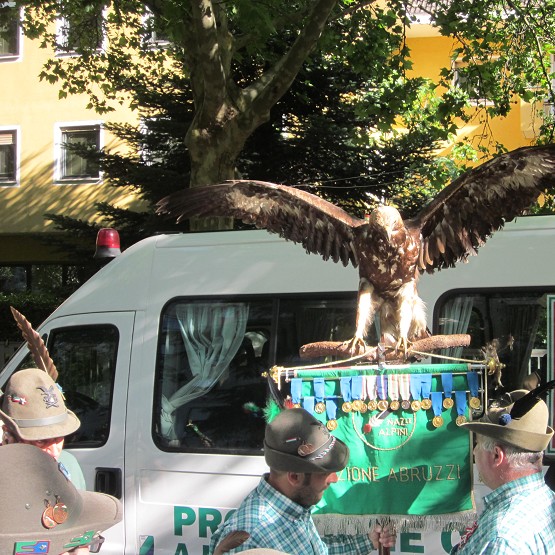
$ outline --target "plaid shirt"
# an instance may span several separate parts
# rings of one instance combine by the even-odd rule
[[[555,554],[555,493],[546,486],[541,472],[506,483],[484,497],[484,510],[479,519],[475,530],[464,545],[453,549],[451,553],[462,555],[542,555]]]
[[[368,535],[348,536],[333,536],[322,541],[315,527],[310,510],[292,501],[269,485],[265,474],[257,487],[245,498],[237,511],[213,533],[209,551],[211,555],[220,541],[229,533],[235,531],[247,531],[250,535],[249,539],[236,549],[228,553],[235,553],[255,548],[270,548],[294,555],[365,555],[374,549]]]

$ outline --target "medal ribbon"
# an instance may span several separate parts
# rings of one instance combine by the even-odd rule
[[[422,374],[421,377],[421,390],[422,398],[425,399],[430,399],[430,394],[432,382],[432,375],[430,374]]]
[[[325,385],[324,378],[319,377],[313,379],[315,402],[319,403],[323,402],[325,395]]]
[[[422,375],[418,374],[410,374],[410,392],[413,399],[420,401],[421,397],[421,383]]]
[[[472,397],[478,397],[478,391],[479,387],[478,380],[478,375],[476,371],[471,371],[467,373],[467,380],[470,392]]]
[[[363,376],[353,376],[351,380],[351,394],[353,400],[357,400],[361,399],[362,392],[363,386]]]
[[[435,416],[441,416],[443,408],[443,393],[441,392],[432,392],[431,395],[432,407],[434,415]]]
[[[340,380],[340,388],[342,397],[344,402],[350,402],[351,400],[351,378],[349,377],[342,377]]]
[[[410,374],[403,374],[399,376],[399,392],[402,400],[407,402],[410,398]]]
[[[290,385],[291,395],[291,400],[293,404],[300,404],[301,397],[302,391],[302,378],[294,378],[290,380],[291,387]]]
[[[376,375],[366,375],[364,377],[363,390],[366,389],[366,397],[370,400],[376,400]]]
[[[326,407],[326,412],[328,420],[334,420],[336,419],[337,411],[337,405],[335,401],[331,399],[326,399],[325,403]]]
[[[313,396],[306,396],[302,398],[303,402],[303,407],[305,410],[311,414],[315,414],[314,413],[315,400]]]
[[[391,374],[387,376],[389,397],[392,400],[399,400],[399,374]]]
[[[385,374],[381,374],[377,376],[377,388],[378,398],[382,400],[387,400],[387,387],[388,383],[387,381],[387,377]]]
[[[465,416],[467,408],[467,396],[466,391],[455,391],[455,399],[458,416]]]
[[[453,374],[451,373],[444,373],[446,374],[441,374],[441,382],[444,393],[446,398],[451,398],[452,396],[453,384]]]

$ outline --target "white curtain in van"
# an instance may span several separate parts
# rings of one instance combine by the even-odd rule
[[[175,410],[189,401],[206,393],[214,386],[228,368],[229,364],[237,352],[245,335],[249,310],[248,305],[241,303],[202,303],[197,304],[184,304],[176,307],[176,315],[186,351],[188,360],[193,378],[169,397],[162,396],[162,416],[161,420],[162,436],[170,440],[178,438],[175,429]]]
[[[467,332],[472,312],[473,301],[473,297],[469,295],[461,295],[452,298],[447,301],[443,308],[441,327],[442,333],[446,335],[457,334],[463,334]],[[441,355],[450,356],[460,358],[462,354],[463,347],[453,347],[445,349],[441,349]]]

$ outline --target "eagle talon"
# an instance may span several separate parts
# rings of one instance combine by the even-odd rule
[[[413,341],[409,341],[407,337],[399,337],[399,338],[396,343],[395,348],[395,352],[397,353],[401,352],[404,358],[407,358],[408,349],[413,346]]]
[[[356,356],[365,353],[368,347],[365,341],[360,337],[355,336],[351,339],[343,342],[341,346],[349,352],[352,356]]]

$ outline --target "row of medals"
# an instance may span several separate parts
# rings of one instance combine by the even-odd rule
[[[416,412],[420,410],[429,410],[432,406],[432,401],[426,398],[421,401],[417,400],[410,401],[406,400],[400,401],[396,400],[388,401],[383,399],[378,401],[372,400],[365,402],[359,399],[343,403],[341,408],[344,413],[357,412],[362,414],[378,410],[382,412],[386,410],[396,411],[400,409],[409,410]],[[469,404],[472,409],[479,409],[481,405],[481,400],[477,397],[470,397]],[[444,425],[444,420],[442,416],[434,416],[432,423],[434,427],[438,428]],[[315,404],[314,411],[319,414],[325,413],[326,408],[324,402],[319,402]],[[451,409],[454,405],[453,398],[443,398],[443,409]],[[327,428],[331,431],[337,429],[337,422],[334,418],[326,423]],[[458,415],[455,421],[457,426],[464,424],[467,420],[464,415]]]

